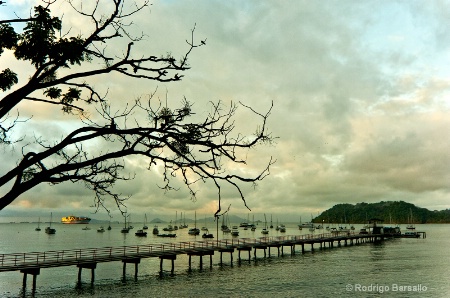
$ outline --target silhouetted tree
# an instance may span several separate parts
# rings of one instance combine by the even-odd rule
[[[209,113],[204,119],[192,121],[192,103],[185,98],[178,109],[171,109],[159,103],[155,104],[153,92],[148,99],[128,100],[127,107],[120,112],[113,113],[106,95],[101,95],[88,81],[91,77],[115,72],[127,77],[164,82],[179,81],[183,77],[180,73],[189,69],[188,58],[194,49],[206,44],[205,40],[195,43],[193,28],[190,39],[186,41],[189,49],[178,61],[170,54],[162,56],[148,55],[144,57],[133,57],[133,44],[142,40],[142,36],[134,38],[127,30],[127,20],[148,6],[148,1],[126,7],[125,0],[106,1],[111,11],[107,14],[98,12],[103,8],[100,0],[90,2],[92,10],[88,11],[68,0],[73,9],[83,18],[88,19],[93,26],[91,34],[75,36],[61,35],[63,19],[51,15],[50,7],[57,1],[53,0],[35,7],[31,17],[0,20],[0,55],[5,49],[12,51],[16,59],[28,62],[35,68],[26,82],[19,82],[17,73],[7,67],[0,72],[0,88],[5,95],[0,99],[0,143],[6,146],[19,141],[20,137],[12,138],[11,129],[22,121],[19,116],[11,116],[11,111],[22,101],[41,102],[61,106],[64,113],[80,113],[82,121],[81,126],[51,145],[36,136],[35,142],[40,149],[22,148],[22,157],[14,167],[6,171],[0,178],[0,210],[7,206],[22,194],[42,183],[58,184],[64,182],[81,182],[95,193],[95,206],[104,206],[105,197],[112,197],[120,209],[126,198],[112,190],[118,180],[133,179],[132,175],[124,174],[125,156],[145,157],[149,169],[158,164],[164,165],[164,185],[160,188],[172,190],[171,179],[179,175],[194,198],[196,193],[192,185],[200,181],[212,180],[217,187],[220,213],[221,184],[225,183],[234,186],[245,204],[245,198],[239,186],[240,182],[255,183],[266,176],[273,161],[270,157],[253,178],[231,173],[224,165],[229,162],[245,164],[246,160],[240,157],[241,149],[252,148],[259,144],[272,142],[273,138],[267,130],[267,121],[271,108],[264,114],[242,104],[232,104],[226,109],[221,102],[211,102]],[[239,105],[262,120],[252,136],[246,136],[236,133],[233,118]],[[109,51],[108,45],[113,39],[129,39],[121,57]],[[88,104],[95,105],[100,116],[94,120],[83,112]],[[105,151],[86,150],[93,141]],[[14,23],[22,23],[26,26],[19,33]],[[19,125],[27,125],[26,121]]]

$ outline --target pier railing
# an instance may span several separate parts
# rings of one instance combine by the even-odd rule
[[[12,271],[31,268],[44,268],[74,265],[75,264],[105,262],[130,259],[135,258],[158,257],[173,254],[187,254],[191,252],[198,252],[212,250],[217,251],[222,249],[246,247],[255,247],[259,245],[284,244],[296,244],[325,241],[333,241],[345,238],[354,237],[369,237],[369,235],[360,235],[356,234],[352,231],[343,233],[329,233],[300,235],[270,236],[254,238],[210,239],[206,239],[198,241],[178,242],[157,244],[139,245],[112,247],[89,248],[39,252],[35,252],[4,254],[0,254],[0,271]]]

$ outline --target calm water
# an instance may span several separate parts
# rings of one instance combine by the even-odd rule
[[[448,281],[450,274],[450,225],[417,225],[417,230],[427,232],[427,239],[398,239],[386,241],[381,244],[362,244],[353,246],[319,250],[317,244],[314,253],[310,252],[310,246],[305,246],[307,252],[301,255],[301,246],[296,247],[296,255],[276,256],[276,249],[271,249],[271,258],[264,259],[262,250],[258,252],[256,261],[237,263],[237,251],[233,257],[234,263],[231,267],[229,254],[222,255],[226,266],[219,267],[220,253],[213,256],[213,268],[209,269],[209,257],[204,257],[204,271],[199,270],[199,257],[192,257],[193,272],[188,273],[188,256],[178,256],[175,262],[175,275],[159,277],[159,258],[142,259],[139,268],[138,281],[134,281],[134,265],[127,266],[127,280],[122,282],[122,262],[99,263],[95,272],[95,284],[90,286],[90,270],[83,270],[81,287],[76,286],[78,270],[77,266],[43,269],[37,279],[36,297],[240,297],[424,297],[450,297],[450,285]],[[96,233],[98,225],[90,224],[91,230],[82,230],[82,225],[71,225],[53,224],[57,231],[55,235],[46,235],[43,230],[39,232],[33,231],[37,224],[25,223],[0,224],[0,253],[10,253],[110,246],[115,246],[199,240],[203,238],[188,235],[186,229],[177,231],[178,237],[173,239],[154,237],[149,226],[149,236],[145,238],[134,237],[135,228],[128,235],[119,233],[121,226],[117,225],[104,233]],[[32,276],[28,276],[27,292],[21,293],[22,275],[18,272],[0,273],[0,297],[31,297]],[[288,224],[286,235],[307,234],[308,230],[299,231],[295,223]],[[255,232],[241,230],[241,237],[261,237],[260,226]],[[170,271],[170,261],[165,261],[164,270]],[[215,234],[215,227],[210,226],[209,230]],[[270,235],[278,235],[274,229]],[[242,257],[246,258],[247,254],[243,252]],[[285,253],[290,250],[286,246]]]

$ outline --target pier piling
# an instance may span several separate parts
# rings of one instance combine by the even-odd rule
[[[163,274],[163,261],[164,259],[168,259],[171,260],[171,275],[175,274],[174,273],[174,260],[176,260],[176,254],[169,254],[165,255],[159,256],[160,260],[160,276],[164,275]]]
[[[23,279],[23,289],[25,292],[27,281],[27,274],[31,274],[33,277],[32,289],[32,293],[35,293],[36,287],[36,279],[38,274],[39,276],[40,272],[40,268],[30,268],[28,269],[24,269],[19,271],[24,274]]]
[[[131,263],[135,265],[135,270],[134,279],[137,280],[138,270],[138,264],[139,264],[141,259],[139,258],[128,258],[126,259],[122,259],[123,265],[123,279],[125,282],[126,278],[126,265],[127,263]]]
[[[248,253],[248,261],[251,262],[251,249],[253,249],[249,246],[244,246],[246,247],[239,247],[237,248],[238,252],[238,262],[240,265],[241,261],[241,251],[247,251]]]
[[[187,254],[189,257],[189,266],[188,271],[191,271],[191,257],[194,256],[199,256],[200,258],[200,270],[203,270],[203,256],[208,255],[210,256],[210,268],[212,268],[212,255],[214,255],[214,250],[203,250],[199,251],[192,251],[187,253]]]
[[[234,248],[224,248],[219,250],[220,254],[220,265],[222,266],[223,264],[222,255],[224,252],[228,252],[230,253],[231,261],[231,265],[232,267],[233,260],[233,256]]]
[[[92,269],[91,270],[91,284],[93,284],[95,279],[95,271],[97,263],[81,263],[76,266],[79,268],[78,273],[78,283],[81,284],[81,280],[82,268]]]

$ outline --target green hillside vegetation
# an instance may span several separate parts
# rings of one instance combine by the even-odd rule
[[[335,223],[339,224],[352,223],[367,223],[368,219],[376,218],[384,220],[384,224],[405,224],[412,223],[416,224],[433,223],[450,223],[450,209],[438,211],[437,210],[431,211],[425,208],[421,208],[409,203],[402,201],[384,201],[377,203],[358,203],[354,205],[350,204],[338,204],[327,210],[312,220],[316,223]]]

